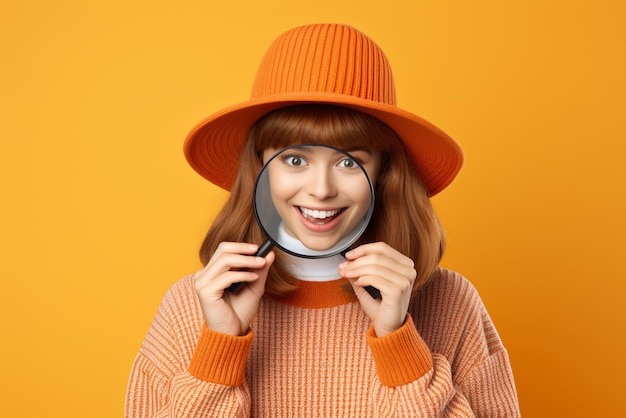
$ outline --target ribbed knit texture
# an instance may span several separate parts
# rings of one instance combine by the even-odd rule
[[[245,365],[253,339],[253,333],[249,332],[246,336],[239,337],[213,332],[203,325],[200,340],[207,343],[197,346],[189,368],[190,374],[200,377],[204,380],[222,383],[229,386],[235,386],[243,384],[245,380]]]
[[[282,34],[270,45],[257,70],[249,101],[231,106],[208,117],[195,126],[185,140],[185,155],[191,166],[200,174],[218,186],[230,190],[236,177],[243,144],[253,123],[268,113],[284,107],[306,103],[329,104],[348,107],[365,113],[389,125],[403,142],[405,153],[431,196],[442,190],[453,180],[463,164],[463,153],[458,144],[436,126],[397,106],[395,85],[390,64],[381,48],[371,39],[353,27],[337,24],[314,24],[295,28]]]
[[[179,417],[247,417],[369,417],[376,416],[437,417],[518,417],[519,413],[514,382],[505,349],[477,293],[468,281],[453,272],[442,270],[440,276],[419,292],[412,304],[403,328],[377,339],[369,320],[352,294],[343,290],[345,283],[340,281],[318,283],[302,282],[299,290],[289,298],[264,298],[250,332],[244,337],[225,336],[207,329],[193,287],[193,277],[188,277],[175,284],[165,297],[153,324],[133,365],[126,397],[126,417],[174,416]]]
[[[380,48],[369,38],[350,27],[341,25],[311,25],[297,28],[280,36],[269,48],[260,65],[252,88],[251,100],[274,95],[300,93],[325,93],[347,95],[390,105],[396,105],[395,87],[390,65]]]

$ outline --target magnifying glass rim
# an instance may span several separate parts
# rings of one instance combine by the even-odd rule
[[[359,239],[367,227],[371,219],[373,213],[375,201],[375,193],[373,185],[369,176],[363,165],[347,151],[330,145],[317,143],[306,143],[291,145],[280,150],[271,156],[269,160],[263,165],[258,174],[255,181],[252,199],[254,213],[257,223],[266,237],[274,246],[291,255],[302,258],[313,259],[328,258],[342,253],[349,249],[351,245]],[[269,234],[260,218],[257,206],[257,194],[258,186],[262,176],[267,169],[270,163],[279,155],[290,149],[297,148],[304,148],[306,147],[321,147],[334,150],[350,158],[357,164],[364,174],[370,189],[370,204],[368,210],[360,224],[360,230],[355,234],[353,238],[343,245],[338,248],[331,248],[328,252],[318,251],[324,253],[313,255],[298,253],[284,247],[276,241],[274,237]],[[350,233],[354,232],[359,226],[358,224]]]

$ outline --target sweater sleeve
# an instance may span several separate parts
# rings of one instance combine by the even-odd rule
[[[421,327],[427,329],[429,344],[424,341],[409,313],[401,329],[378,339],[371,327],[366,338],[374,360],[379,380],[375,382],[372,397],[377,416],[388,417],[398,416],[425,417],[439,416],[446,417],[499,417],[514,418],[520,416],[515,385],[507,354],[483,305],[474,289],[467,286],[468,282],[462,282],[464,295],[461,299],[456,295],[445,302],[439,298],[439,304],[446,307],[434,315],[426,315],[434,320],[431,324],[421,321]],[[460,302],[457,310],[453,304],[445,303],[456,299]],[[426,310],[415,311],[424,315]],[[432,329],[438,330],[434,338]]]
[[[188,288],[193,282],[191,278],[186,278],[174,285],[165,296],[154,320],[133,363],[126,393],[125,417],[161,417],[172,416],[189,418],[211,416],[238,417],[249,416],[250,396],[244,377],[245,365],[253,336],[251,332],[244,337],[231,337],[210,331],[206,327],[193,293]]]
[[[454,388],[449,364],[446,359],[439,355],[431,353],[428,347],[416,330],[411,316],[407,315],[406,323],[398,330],[381,338],[377,338],[372,327],[368,332],[367,339],[375,363],[379,381],[375,383],[372,395],[376,416],[387,417],[430,417],[434,416],[455,417],[475,417],[466,398]]]

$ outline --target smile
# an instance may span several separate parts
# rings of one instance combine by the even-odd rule
[[[307,221],[312,222],[318,224],[325,224],[331,221],[345,209],[323,210],[312,209],[301,207],[299,207],[300,212]]]

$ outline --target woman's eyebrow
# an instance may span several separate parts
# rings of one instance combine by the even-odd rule
[[[371,151],[365,148],[355,146],[350,148],[344,149],[344,151],[349,152],[353,152],[360,151],[370,153]]]
[[[368,156],[371,155],[371,151],[365,149],[359,148],[356,148],[352,149],[345,150],[348,154],[355,153],[364,153],[368,155]]]

